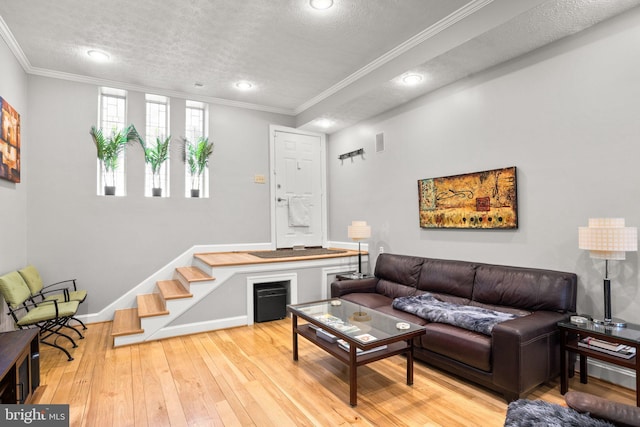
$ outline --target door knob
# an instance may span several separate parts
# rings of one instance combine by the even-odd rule
[[[277,198],[277,202],[280,202],[285,201],[287,200],[279,197]]]

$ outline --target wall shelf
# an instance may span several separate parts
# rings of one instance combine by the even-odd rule
[[[359,155],[363,155],[364,154],[364,150],[365,149],[361,148],[357,150],[356,150],[343,154],[342,154],[339,156],[338,157],[339,160],[343,160],[354,157]]]

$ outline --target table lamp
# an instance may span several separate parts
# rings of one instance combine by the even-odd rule
[[[588,222],[588,227],[579,227],[579,248],[589,250],[591,259],[605,259],[604,296],[604,317],[601,319],[594,318],[593,321],[607,326],[622,327],[626,327],[626,322],[620,319],[612,318],[611,307],[611,287],[610,280],[608,276],[608,266],[609,260],[625,260],[626,251],[637,251],[637,227],[625,227],[625,220],[622,218],[590,218]]]
[[[348,237],[353,240],[358,242],[358,277],[363,277],[361,265],[361,240],[368,239],[371,235],[371,227],[367,225],[366,221],[352,221],[352,224],[348,226]]]

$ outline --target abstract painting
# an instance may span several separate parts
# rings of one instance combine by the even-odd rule
[[[16,183],[20,183],[20,116],[17,112],[7,101],[0,97],[0,178],[8,180]]]
[[[418,180],[420,228],[513,229],[518,227],[517,214],[516,166],[501,169],[444,177]]]

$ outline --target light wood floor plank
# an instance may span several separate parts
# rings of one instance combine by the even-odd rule
[[[137,426],[146,426],[148,423],[146,408],[145,391],[145,379],[142,359],[140,354],[141,346],[130,346],[131,352],[131,369],[132,383],[131,381],[133,398],[134,424]]]
[[[115,388],[120,391],[117,393],[113,393],[113,400],[114,404],[113,411],[113,425],[127,427],[131,427],[135,426],[134,400],[133,393],[133,378],[132,365],[133,361],[131,351],[131,347],[127,346],[113,349],[114,371],[113,384],[117,384]]]
[[[214,343],[210,334],[199,334],[191,337],[197,339],[201,345],[205,353],[201,353],[203,361],[209,370],[222,394],[218,399],[216,405],[227,406],[233,411],[234,417],[242,425],[252,425],[251,417],[248,413],[245,407],[235,392],[233,388],[222,374],[221,368],[225,369],[221,364],[222,357],[220,349]]]
[[[416,361],[413,387],[405,384],[405,358],[394,357],[358,368],[358,407],[349,406],[348,370],[346,366],[301,338],[299,362],[292,361],[290,319],[276,321],[117,348],[111,346],[111,323],[92,324],[77,349],[70,350],[76,360],[69,362],[60,350],[41,346],[41,386],[35,394],[33,403],[68,403],[70,407],[70,426],[107,426],[111,427],[132,426],[316,426],[503,426],[507,403],[497,394]],[[591,377],[588,385],[580,384],[577,376],[569,380],[571,389],[589,392],[628,404],[635,404],[635,392]],[[564,399],[559,393],[559,379],[539,387],[526,398],[564,404]]]
[[[185,347],[185,340],[183,337],[173,340],[167,340],[163,342],[163,346],[171,373],[174,380],[182,408],[183,407],[188,425],[194,425],[198,424],[209,425],[220,425],[221,421],[215,409],[215,402],[210,394],[206,392],[206,388],[200,379],[200,375],[196,370],[189,353]]]

